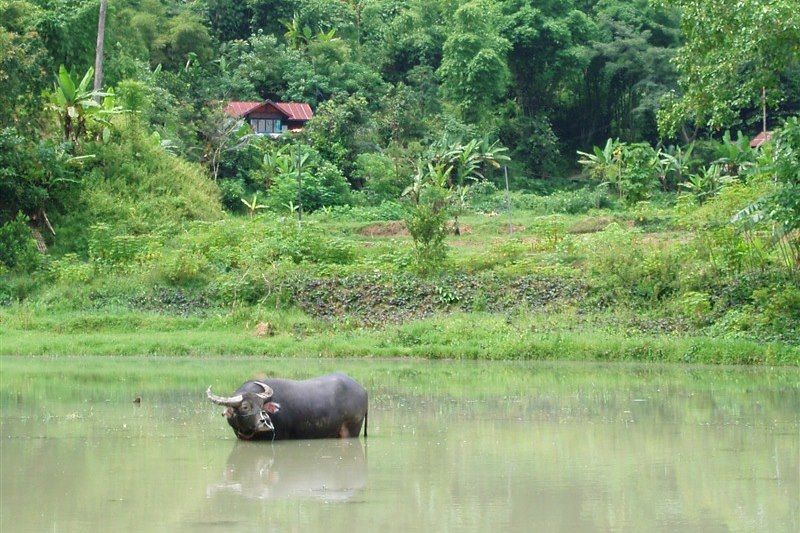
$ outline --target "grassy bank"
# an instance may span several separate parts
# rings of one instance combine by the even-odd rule
[[[242,354],[292,358],[303,357],[339,358],[344,357],[412,357],[434,359],[628,361],[733,364],[800,365],[800,348],[784,342],[763,343],[741,338],[721,338],[695,334],[643,332],[632,326],[631,317],[619,315],[611,322],[606,314],[578,320],[568,312],[555,315],[543,311],[503,315],[492,313],[453,313],[378,327],[366,327],[314,319],[298,311],[240,313],[201,318],[137,312],[102,313],[68,312],[45,315],[3,312],[0,316],[0,355],[187,355],[204,356]]]

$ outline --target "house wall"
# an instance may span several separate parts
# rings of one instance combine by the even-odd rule
[[[283,129],[286,125],[286,121],[284,116],[278,113],[263,110],[261,111],[252,113],[247,115],[246,119],[256,133],[265,134],[282,133]]]

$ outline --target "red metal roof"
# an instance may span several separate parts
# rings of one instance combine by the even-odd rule
[[[286,114],[288,119],[292,120],[305,121],[310,120],[313,116],[313,112],[308,103],[280,102],[275,102],[274,105]]]
[[[254,109],[260,106],[262,102],[233,101],[228,103],[224,110],[225,113],[230,116],[239,117],[243,116],[247,114]]]
[[[749,144],[751,148],[757,148],[772,138],[773,134],[771,131],[763,131],[752,139]]]
[[[245,116],[264,105],[271,104],[286,116],[287,120],[304,121],[310,120],[313,116],[313,112],[308,103],[282,102],[272,102],[268,100],[263,102],[233,101],[228,103],[223,111],[230,116],[241,117]]]

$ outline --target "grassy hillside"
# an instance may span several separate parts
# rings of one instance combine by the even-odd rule
[[[6,354],[257,354],[289,356],[412,356],[433,358],[635,360],[745,364],[800,364],[798,287],[791,271],[782,266],[779,252],[743,247],[743,236],[718,223],[723,214],[763,192],[764,184],[735,188],[700,207],[668,195],[627,208],[590,189],[542,196],[515,194],[512,214],[498,212],[503,200],[497,194],[474,199],[468,214],[461,218],[461,235],[448,237],[449,257],[441,272],[425,276],[414,273],[413,244],[401,220],[377,220],[393,213],[388,207],[322,210],[305,218],[301,226],[291,217],[269,212],[255,217],[221,216],[212,209],[213,220],[186,222],[180,231],[165,234],[156,224],[141,233],[107,237],[98,251],[99,228],[90,229],[89,255],[52,255],[24,297],[0,310],[0,329],[5,339],[0,350]]]

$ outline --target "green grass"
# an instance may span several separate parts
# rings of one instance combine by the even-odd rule
[[[153,313],[127,313],[118,315],[64,312],[48,315],[0,314],[0,355],[191,355],[198,356],[253,355],[290,358],[307,357],[335,358],[350,357],[412,357],[430,359],[509,360],[639,361],[724,364],[800,365],[800,348],[784,343],[761,343],[743,339],[671,334],[630,334],[596,323],[577,323],[566,313],[557,318],[544,312],[504,316],[486,313],[455,313],[376,328],[353,327],[345,323],[314,320],[296,311],[285,312],[254,310],[252,314],[224,315],[208,318],[167,316]],[[268,325],[268,335],[256,335],[259,323]]]
[[[401,224],[334,217],[322,212],[311,214],[302,236],[287,231],[273,213],[254,219],[229,216],[212,223],[194,223],[169,240],[155,234],[108,242],[100,257],[54,256],[35,275],[0,278],[0,301],[20,301],[0,308],[0,355],[251,355],[285,357],[415,357],[428,359],[626,361],[800,366],[798,290],[774,248],[756,253],[733,230],[706,234],[698,222],[687,226],[670,202],[644,202],[632,207],[555,213],[542,209],[516,209],[513,214],[514,234],[508,235],[508,218],[503,214],[473,212],[461,218],[462,236],[448,236],[449,258],[441,276],[420,279],[411,268],[412,245]],[[363,232],[368,225],[379,231]]]

